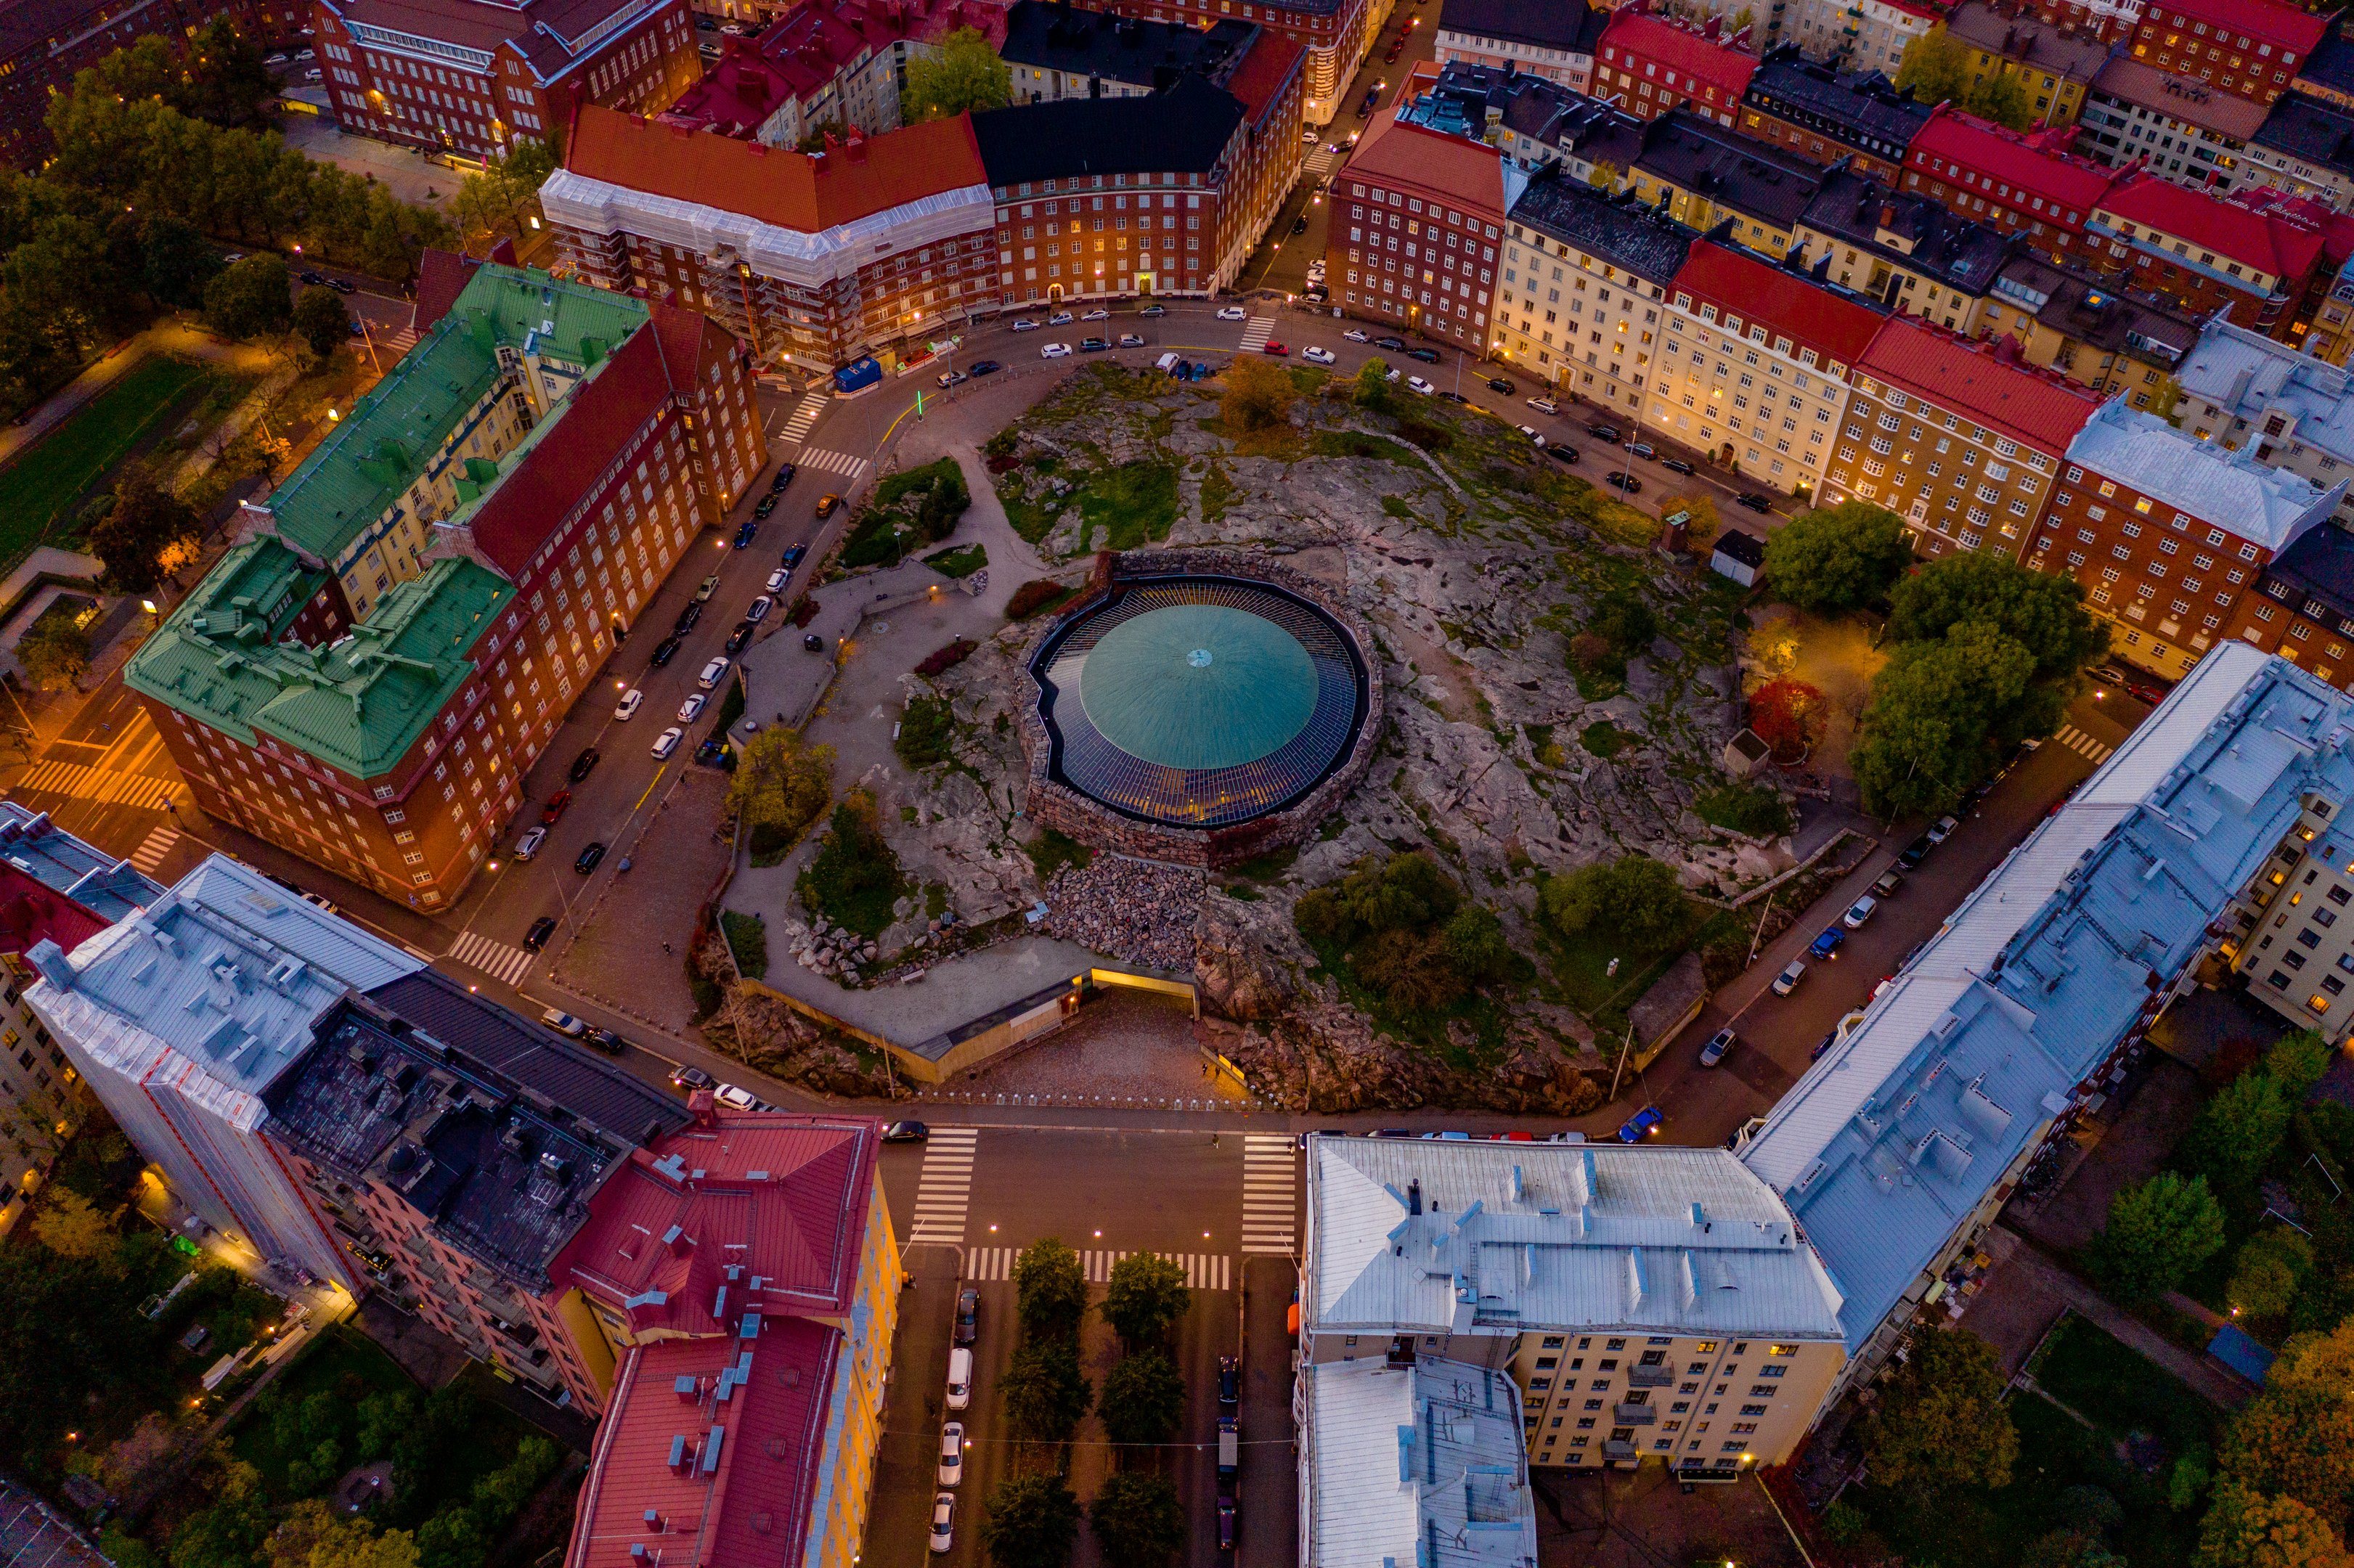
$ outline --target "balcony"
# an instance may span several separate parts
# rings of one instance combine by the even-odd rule
[[[1675,1371],[1670,1365],[1638,1365],[1629,1370],[1628,1379],[1630,1386],[1638,1389],[1662,1388],[1670,1385],[1675,1380]]]
[[[1658,1408],[1647,1404],[1631,1404],[1620,1403],[1614,1406],[1614,1422],[1620,1426],[1649,1425],[1658,1419]]]
[[[1602,1444],[1602,1454],[1605,1460],[1613,1463],[1634,1463],[1639,1460],[1639,1452],[1634,1442],[1610,1439]]]

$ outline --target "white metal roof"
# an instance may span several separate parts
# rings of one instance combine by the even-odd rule
[[[1534,1568],[1537,1560],[1533,1499],[1528,1484],[1518,1388],[1505,1373],[1472,1364],[1430,1357],[1395,1369],[1376,1359],[1303,1367],[1307,1389],[1308,1568]]]
[[[2257,419],[2276,410],[2289,416],[2288,437],[2343,461],[2354,461],[2354,379],[2345,368],[2330,365],[2247,329],[2220,320],[2208,324],[2176,374],[2186,394],[2216,406],[2233,418]],[[2217,431],[2219,440],[2232,432]]]
[[[2200,524],[2217,525],[2277,554],[2335,509],[2346,488],[2343,481],[2325,491],[2303,477],[2180,431],[2158,416],[2131,408],[2120,397],[2103,405],[2069,445],[2065,461],[2120,480],[2166,507],[2179,509]],[[2169,517],[2153,511],[2149,525],[2163,529]]]

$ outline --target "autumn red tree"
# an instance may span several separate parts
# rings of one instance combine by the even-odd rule
[[[1812,684],[1784,676],[1761,686],[1749,699],[1749,726],[1769,747],[1776,762],[1790,763],[1800,759],[1820,742],[1827,724],[1827,705],[1824,694]]]

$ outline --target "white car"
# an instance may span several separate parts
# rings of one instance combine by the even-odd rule
[[[736,1110],[749,1111],[758,1109],[761,1103],[746,1089],[729,1083],[720,1082],[714,1090],[716,1101]]]
[[[1776,996],[1789,996],[1803,979],[1808,967],[1803,959],[1794,959],[1775,979],[1770,988]]]
[[[1080,320],[1087,322],[1108,320],[1111,313],[1108,309],[1099,307],[1081,315]]]
[[[1532,397],[1526,400],[1527,406],[1543,414],[1552,415],[1558,414],[1558,406],[1553,399],[1542,397]]]
[[[774,599],[766,593],[756,598],[747,609],[744,620],[756,624],[765,619],[773,608]]]
[[[964,1436],[964,1427],[961,1422],[949,1422],[942,1429],[937,1469],[938,1484],[942,1487],[955,1487],[961,1480],[961,1452]]]
[[[1407,377],[1407,384],[1410,388],[1417,393],[1427,396],[1435,394],[1437,390],[1434,385],[1418,376]]]
[[[666,760],[676,749],[683,739],[684,732],[680,727],[673,726],[664,729],[657,737],[651,749],[652,757],[658,760]]]
[[[929,1551],[934,1553],[945,1553],[950,1551],[953,1543],[953,1524],[956,1499],[955,1493],[942,1491],[937,1494],[932,1512],[928,1540]]]
[[[1333,352],[1319,346],[1311,345],[1302,348],[1301,356],[1307,363],[1327,366],[1336,363],[1337,356]]]
[[[682,725],[693,722],[708,702],[708,696],[701,693],[688,694],[677,711],[676,719]]]
[[[1227,306],[1220,309],[1216,313],[1217,320],[1225,321],[1244,321],[1247,319],[1247,312],[1241,306]]]
[[[636,689],[630,689],[617,705],[614,715],[615,720],[625,722],[631,718],[642,705],[644,698],[642,691]]]
[[[1867,894],[1856,901],[1843,915],[1842,923],[1850,929],[1860,929],[1876,911],[1879,906],[1879,899]]]
[[[1051,343],[1042,346],[1042,358],[1052,359],[1068,356],[1072,352],[1071,346],[1066,343]]]
[[[772,595],[780,591],[790,582],[791,571],[790,567],[780,567],[769,574],[765,584],[766,591]]]
[[[519,862],[527,862],[534,858],[548,835],[546,826],[535,824],[527,830],[517,841],[513,853],[514,859]]]
[[[1536,446],[1542,448],[1547,444],[1545,437],[1532,427],[1523,425],[1516,427],[1520,431]]]
[[[1343,334],[1345,340],[1359,344],[1366,344],[1370,342],[1369,334],[1359,329],[1350,329]]]
[[[1313,127],[1304,127],[1301,138],[1303,144],[1314,144],[1319,139],[1318,132]]]
[[[726,674],[729,667],[729,660],[723,655],[712,659],[703,669],[698,677],[698,683],[705,692],[715,689]]]
[[[1034,320],[1024,319],[1017,319],[1011,323],[1010,330],[1019,333],[1039,330],[1040,323]]]
[[[586,1033],[588,1025],[582,1021],[557,1009],[550,1008],[544,1011],[541,1021],[547,1027],[568,1037],[578,1037]]]

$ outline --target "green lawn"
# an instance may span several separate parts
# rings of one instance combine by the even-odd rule
[[[52,537],[80,503],[132,450],[156,433],[197,387],[212,379],[204,366],[152,355],[116,380],[110,387],[0,471],[0,560],[12,560],[25,550]]]

